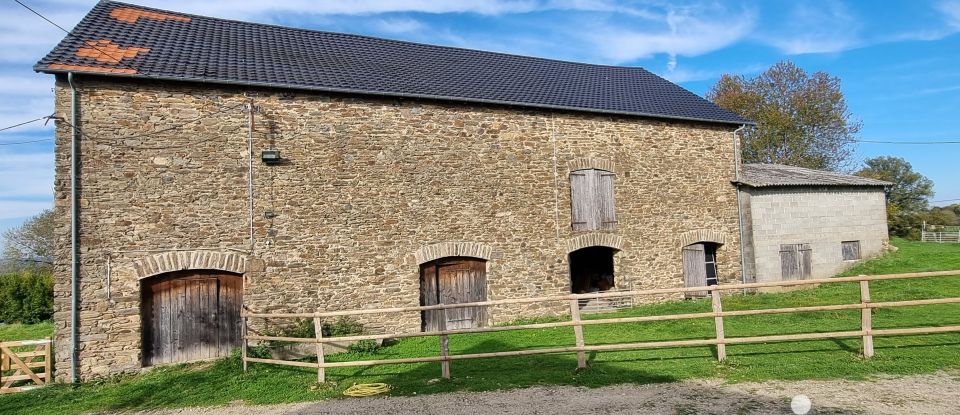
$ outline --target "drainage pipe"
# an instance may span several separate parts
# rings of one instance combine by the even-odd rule
[[[734,168],[734,181],[735,187],[739,230],[741,265],[741,279],[743,283],[748,283],[747,279],[745,249],[745,235],[743,215],[741,204],[741,153],[738,133],[747,127],[747,125],[742,125],[733,132]]]
[[[71,327],[70,356],[71,366],[70,373],[71,383],[78,383],[78,353],[79,333],[78,329],[79,321],[78,309],[79,299],[79,250],[78,219],[79,210],[78,195],[79,154],[78,150],[79,144],[79,134],[78,93],[74,84],[73,73],[69,72],[67,77],[71,90],[71,147],[70,151],[71,157],[70,177],[71,195],[71,292]]]

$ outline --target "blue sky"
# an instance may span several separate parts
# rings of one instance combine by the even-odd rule
[[[599,0],[430,0],[230,1],[140,0],[132,3],[189,13],[470,48],[611,65],[642,66],[703,95],[722,73],[755,75],[779,60],[790,59],[809,71],[824,71],[841,78],[851,113],[864,122],[860,139],[888,141],[960,140],[960,0],[912,1],[641,1],[619,2]],[[33,73],[31,66],[63,37],[63,33],[9,0],[0,3],[0,128],[53,113],[52,76]],[[53,128],[35,123],[0,133],[0,230],[8,228],[52,205],[53,166],[51,141],[19,145],[2,144],[50,138]],[[960,199],[960,145],[894,145],[862,143],[856,151],[859,160],[879,155],[894,155],[906,158],[918,171],[935,181],[936,200]],[[70,29],[94,5],[95,1],[23,0],[60,25]]]

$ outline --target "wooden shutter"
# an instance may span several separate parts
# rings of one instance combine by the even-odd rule
[[[599,200],[600,225],[602,229],[614,229],[616,224],[614,196],[614,174],[606,171],[596,170],[598,174],[598,189],[597,196]]]
[[[810,279],[812,272],[812,252],[810,244],[798,244],[798,261],[799,275],[800,279]]]
[[[842,252],[842,256],[843,260],[860,260],[860,241],[845,241],[841,243]]]
[[[682,251],[683,257],[683,266],[685,285],[687,287],[699,287],[707,285],[707,277],[704,244],[693,244],[684,247]],[[707,295],[706,291],[685,292],[685,297],[699,297]]]
[[[584,230],[611,229],[615,228],[616,222],[614,196],[614,174],[606,171],[591,169],[574,171],[570,173],[571,191],[571,210],[572,226],[574,230]]]
[[[574,230],[590,230],[598,228],[598,224],[596,200],[595,178],[592,170],[581,170],[570,173],[570,178],[571,182],[572,226]]]

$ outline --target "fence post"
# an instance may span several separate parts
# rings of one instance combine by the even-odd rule
[[[248,319],[245,315],[242,319],[242,359],[243,371],[247,373],[248,367],[248,360],[247,362],[248,354],[248,341],[247,337],[248,333]]]
[[[52,371],[51,368],[52,347],[53,341],[52,337],[50,337],[45,349],[44,362],[44,371],[45,377],[44,379],[46,384],[50,384],[51,382]]]
[[[442,359],[441,365],[442,378],[447,379],[451,378],[450,369],[448,336],[445,334],[440,334],[440,350]],[[439,317],[440,317],[439,327],[442,332],[446,332],[446,315],[447,309],[440,309]]]
[[[575,344],[578,349],[577,354],[577,364],[579,369],[587,368],[585,352],[582,349],[585,345],[583,333],[583,326],[581,323],[581,318],[578,299],[572,299],[570,302],[570,307],[571,319],[574,324]]]
[[[322,329],[322,323],[320,317],[314,317],[314,325],[315,335],[317,342],[316,346],[318,370],[317,375],[317,381],[321,384],[325,382],[325,369],[323,366],[325,362],[324,352],[322,338],[323,340]]]
[[[869,281],[860,281],[860,288],[861,306],[863,307],[861,310],[861,329],[864,334],[862,338],[863,344],[863,356],[866,358],[870,358],[874,356],[874,352],[872,330],[872,309],[868,307],[869,303],[871,302],[869,286]]]
[[[711,290],[712,303],[712,307],[715,318],[715,323],[717,342],[717,355],[718,361],[723,362],[726,358],[726,352],[724,340],[724,332],[722,312],[722,307],[719,290]]]

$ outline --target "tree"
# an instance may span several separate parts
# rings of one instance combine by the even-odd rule
[[[912,170],[912,165],[903,158],[888,156],[882,156],[865,160],[865,167],[856,173],[856,175],[892,182],[894,184],[886,189],[888,220],[888,226],[891,234],[904,237],[911,236],[916,233],[928,206],[928,199],[934,195],[932,181],[919,173]]]
[[[755,78],[749,79],[739,75],[724,74],[707,94],[707,98],[724,108],[756,122],[755,127],[745,129],[742,135],[742,156],[744,162],[776,163],[816,169],[839,170],[851,167],[855,135],[861,130],[861,122],[852,118],[840,87],[840,79],[823,72],[816,72],[811,75],[790,61],[780,61]]]
[[[50,268],[53,263],[54,239],[54,223],[53,210],[49,209],[40,213],[28,220],[20,226],[9,229],[3,233],[4,247],[2,259],[5,268],[17,270],[28,267]]]

